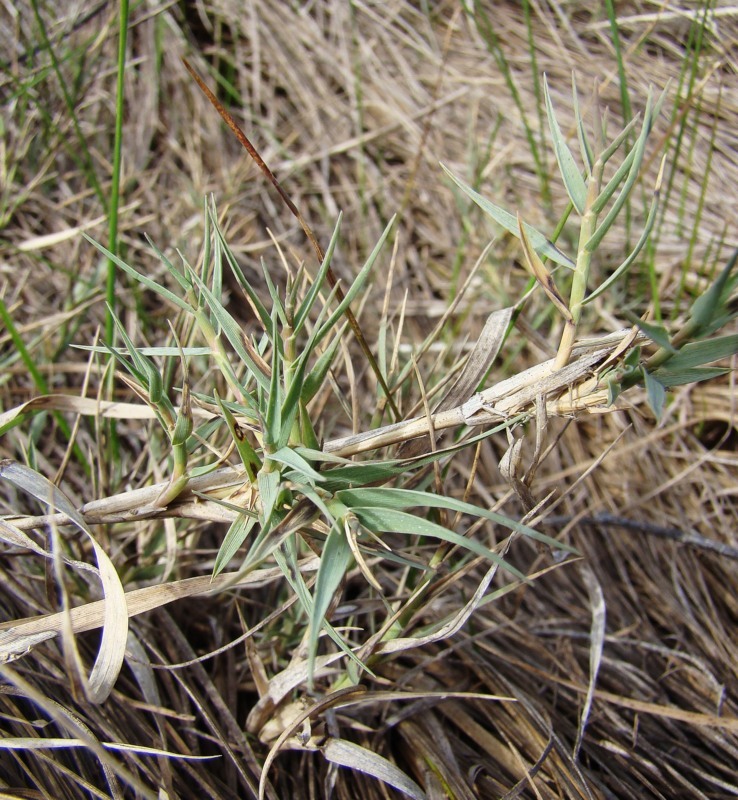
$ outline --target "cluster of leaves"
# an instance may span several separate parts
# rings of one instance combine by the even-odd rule
[[[322,630],[355,662],[354,652],[326,619],[329,607],[348,570],[356,564],[370,585],[381,594],[383,587],[368,565],[375,558],[427,573],[421,581],[427,585],[450,545],[504,567],[522,581],[524,576],[486,546],[409,509],[436,509],[479,517],[557,548],[557,542],[522,524],[497,513],[425,490],[383,485],[409,475],[410,471],[441,457],[441,453],[405,461],[350,462],[322,451],[307,407],[326,382],[344,332],[343,313],[364,286],[390,231],[391,221],[342,300],[325,282],[338,239],[340,219],[315,279],[308,282],[304,269],[288,281],[283,299],[264,265],[263,274],[272,305],[268,310],[244,275],[218,226],[214,208],[206,208],[206,250],[201,274],[184,260],[180,270],[155,247],[154,251],[181,290],[181,295],[150,279],[93,241],[96,247],[129,275],[193,318],[206,347],[137,348],[116,319],[124,347],[107,349],[130,375],[129,385],[152,407],[171,445],[172,472],[169,484],[155,504],[163,508],[173,501],[193,476],[220,466],[220,460],[188,470],[191,452],[220,425],[227,426],[254,501],[244,506],[222,502],[238,514],[224,538],[215,561],[215,576],[227,567],[245,544],[247,549],[239,568],[242,575],[273,557],[301,603],[308,625],[308,654],[312,666]],[[205,353],[212,358],[233,397],[193,393],[194,402],[219,410],[219,417],[194,430],[186,358]],[[227,264],[252,305],[262,334],[248,338],[222,301],[223,265]],[[445,542],[433,563],[423,566],[415,559],[389,549],[382,539],[389,533]],[[179,356],[184,364],[182,398],[178,410],[162,388],[162,375],[151,356]],[[297,565],[309,546],[321,558],[314,586],[310,589]],[[388,630],[387,637],[401,634],[401,624]]]
[[[555,157],[570,202],[557,229],[557,236],[573,210],[581,216],[577,249],[573,257],[562,251],[551,238],[487,199],[446,170],[456,185],[501,226],[520,240],[527,268],[563,319],[564,324],[555,364],[556,368],[563,367],[570,358],[583,308],[600,296],[626,275],[647,243],[656,219],[665,157],[662,161],[643,228],[635,245],[616,269],[596,287],[590,286],[593,256],[628,202],[643,170],[647,143],[666,95],[666,89],[655,103],[649,92],[638,135],[633,135],[640,117],[635,117],[607,145],[607,115],[599,109],[595,90],[594,148],[586,132],[575,85],[573,89],[573,104],[582,168],[577,163],[557,121],[547,83],[544,79],[545,104]],[[631,349],[622,365],[611,369],[603,376],[607,383],[610,403],[623,391],[637,384],[646,386],[649,403],[657,417],[661,415],[666,399],[666,388],[708,379],[724,373],[723,369],[702,366],[738,352],[738,337],[727,336],[701,341],[727,324],[736,314],[729,301],[738,279],[733,273],[734,256],[715,282],[692,304],[687,323],[671,337],[663,324],[644,321],[625,311],[626,316],[659,346],[659,350],[644,363],[640,348]],[[571,272],[568,302],[542,257]],[[611,177],[605,182],[605,166],[624,147],[624,156]]]

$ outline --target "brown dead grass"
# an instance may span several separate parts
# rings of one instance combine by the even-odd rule
[[[428,797],[488,798],[731,797],[738,794],[738,680],[735,392],[732,378],[680,390],[658,427],[636,393],[625,411],[552,424],[562,436],[543,464],[533,487],[537,500],[552,491],[566,496],[540,528],[577,546],[581,562],[558,566],[525,544],[516,553],[517,565],[541,576],[488,604],[454,640],[386,663],[366,696],[313,722],[314,729],[338,730],[395,761],[426,789]],[[468,179],[481,168],[483,193],[506,207],[523,209],[529,222],[549,228],[561,210],[560,194],[547,210],[514,103],[499,68],[470,19],[453,3],[433,3],[430,17],[410,3],[253,3],[202,1],[133,12],[124,137],[122,237],[127,260],[153,272],[159,269],[142,236],[144,231],[169,254],[179,247],[194,261],[201,245],[202,198],[214,192],[231,243],[250,275],[259,276],[259,257],[276,262],[267,227],[297,259],[311,258],[302,234],[184,71],[180,57],[228,76],[242,98],[238,119],[324,242],[340,209],[345,217],[338,270],[353,275],[392,213],[401,212],[392,310],[408,292],[403,342],[419,342],[445,310],[457,262],[462,280],[491,235],[486,223],[455,201],[437,162]],[[13,667],[16,680],[0,685],[2,735],[40,739],[70,735],[220,757],[214,761],[182,762],[118,752],[106,756],[143,796],[252,798],[268,748],[243,729],[258,696],[257,651],[270,676],[290,659],[289,641],[272,639],[268,628],[214,658],[173,669],[232,641],[286,603],[285,587],[273,580],[260,590],[176,603],[133,619],[128,663],[108,703],[94,707],[76,695],[60,645],[43,643]],[[76,228],[105,241],[104,210],[75,161],[79,147],[46,54],[28,52],[38,38],[30,9],[20,9],[0,27],[4,126],[0,292],[53,391],[80,391],[84,366],[66,342],[89,343],[102,317],[103,268]],[[738,11],[720,2],[694,96],[684,107],[691,119],[658,243],[656,262],[665,310],[669,311],[685,264],[689,285],[702,280],[694,269],[722,238],[736,247],[738,91],[735,79]],[[583,91],[596,76],[617,119],[619,90],[609,30],[595,3],[532,3],[538,71],[546,71],[560,112],[568,108],[571,71]],[[116,16],[112,7],[82,3],[76,13],[99,12],[77,28],[70,9],[41,8],[57,52],[84,46],[87,56],[76,111],[105,195],[112,140]],[[7,752],[0,761],[0,792],[25,797],[133,796],[89,750],[28,750]],[[650,3],[618,3],[632,98],[678,77],[687,22],[677,10]],[[208,575],[223,529],[211,524],[178,527],[171,521],[111,526],[102,539],[130,589],[146,584],[147,546],[164,524],[175,578]],[[333,773],[319,754],[293,752],[276,758],[269,797],[358,797],[396,796],[376,782],[345,770]],[[488,313],[517,299],[525,280],[514,244],[502,238],[454,320],[460,338],[476,338]],[[27,551],[7,547],[0,556],[2,621],[54,611],[54,580]],[[496,3],[490,14],[531,126],[538,128],[526,28],[518,3]],[[508,443],[487,440],[480,449],[472,500],[521,514],[497,464]],[[122,473],[134,487],[164,478],[151,467],[143,422],[122,423]],[[154,340],[168,311],[129,287],[119,293],[131,331]],[[58,478],[77,505],[126,488],[102,462],[93,483],[72,466]],[[573,756],[590,677],[593,617],[600,595],[606,610],[603,656],[578,757]],[[550,356],[555,336],[517,334],[504,370],[519,371]],[[20,360],[0,378],[2,408],[13,407],[37,394]],[[472,566],[424,613],[440,616],[468,598],[483,573]],[[468,691],[513,697],[518,702],[431,698],[379,702],[379,690],[417,692]],[[64,455],[48,421],[35,444],[39,471],[55,476]],[[380,269],[361,316],[370,342],[385,290]],[[600,303],[586,323],[600,334],[619,327],[618,302]],[[371,600],[364,592],[335,616],[361,626],[371,618]],[[0,441],[0,455],[22,460],[29,423]],[[464,487],[471,465],[457,458],[447,485]],[[96,458],[96,429],[82,425],[77,441]],[[601,259],[603,269],[622,254],[623,238],[613,237]],[[715,142],[705,203],[699,200],[714,123]],[[326,438],[351,433],[351,420],[337,413]],[[5,493],[7,513],[30,511],[21,497]],[[80,636],[81,651],[91,662],[95,633]],[[480,156],[495,125],[500,125],[487,162]],[[73,541],[71,557],[90,560],[83,546]],[[1,353],[12,352],[6,332],[0,331]],[[60,67],[71,83],[74,60]],[[151,324],[141,331],[141,308]]]

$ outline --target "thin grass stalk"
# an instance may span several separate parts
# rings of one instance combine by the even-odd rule
[[[37,0],[31,0],[34,15],[39,31],[42,46],[48,54],[58,81],[74,130],[83,157],[80,162],[75,158],[78,162],[87,179],[104,208],[107,210],[108,204],[94,169],[94,164],[87,145],[87,141],[81,129],[74,102],[67,88],[67,82],[61,72],[60,65],[47,34],[46,27],[40,13]]]
[[[118,255],[118,228],[123,119],[124,107],[124,84],[129,7],[128,0],[121,0],[119,18],[119,38],[116,91],[116,111],[113,153],[113,162],[109,216],[108,247],[112,253]],[[107,268],[106,297],[109,309],[106,318],[106,339],[111,346],[114,344],[115,328],[114,318],[116,306],[116,268],[113,261],[109,259]]]
[[[1,296],[0,299],[0,318],[11,340],[33,381],[37,391],[42,395],[48,395],[49,391],[47,382],[38,368],[35,361],[28,351]],[[72,441],[72,431],[67,421],[60,412],[54,411],[53,416],[67,442]],[[77,443],[73,445],[74,453],[87,476],[91,475],[91,467],[84,453]]]

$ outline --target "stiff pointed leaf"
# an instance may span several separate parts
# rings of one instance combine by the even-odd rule
[[[455,184],[502,227],[515,236],[519,236],[517,218],[497,205],[493,204],[451,173],[442,163],[442,168]],[[526,223],[525,230],[533,247],[537,253],[548,258],[558,264],[571,269],[575,269],[576,264],[541,233]]]
[[[320,632],[326,621],[325,616],[335,593],[339,587],[353,558],[350,545],[340,524],[336,523],[332,527],[326,539],[320,558],[320,563],[316,580],[313,603],[310,616],[310,623],[308,643],[309,663],[309,675],[313,676],[314,666]]]
[[[552,136],[555,155],[564,184],[570,199],[580,215],[584,213],[586,205],[587,188],[580,171],[562,133],[553,108],[546,77],[544,74],[544,93],[549,127]],[[576,120],[581,124],[581,119]]]
[[[389,221],[367,260],[340,302],[334,311],[315,333],[311,338],[313,346],[318,344],[334,327],[337,321],[345,314],[346,310],[365,284],[377,258],[382,249],[397,216],[393,216]]]
[[[258,315],[265,330],[268,330],[270,325],[270,315],[266,308],[246,278],[237,261],[232,251],[228,245],[218,224],[213,212],[210,212],[211,221],[222,250],[237,281],[243,290],[247,295],[251,304]]]
[[[251,481],[254,482],[256,473],[261,469],[262,464],[261,460],[243,432],[230,409],[221,399],[216,393],[215,398],[217,402],[230,433],[235,446],[243,465],[247,472]]]
[[[307,460],[292,448],[284,447],[269,455],[271,459],[289,467],[299,474],[305,483],[311,483],[323,481],[323,476],[313,468]]]
[[[336,498],[352,509],[356,506],[371,506],[382,507],[392,510],[402,510],[415,507],[440,508],[483,518],[541,542],[553,548],[566,550],[570,552],[577,552],[575,548],[553,539],[521,523],[500,514],[448,496],[442,496],[416,490],[382,487],[372,487],[341,490],[336,492]],[[411,517],[419,521],[418,517]]]
[[[618,196],[606,215],[588,241],[584,245],[587,251],[591,253],[596,249],[616,219],[630,194],[639,175],[645,151],[646,143],[651,130],[651,124],[653,120],[652,111],[652,96],[649,92],[641,133],[628,157],[630,164],[627,176]],[[609,199],[603,190],[593,207],[597,207],[600,202],[604,205]]]
[[[695,335],[705,335],[707,331],[712,332],[711,325],[716,318],[725,316],[725,308],[738,281],[738,274],[734,275],[731,274],[738,259],[738,250],[736,250],[727,264],[713,284],[695,300],[690,309],[690,316],[692,323],[696,328]]]
[[[185,274],[175,267],[165,255],[161,252],[148,235],[145,236],[147,242],[158,258],[186,293],[193,288],[191,282]]]
[[[330,241],[325,253],[323,261],[310,289],[302,302],[295,315],[293,326],[295,334],[299,333],[304,325],[310,311],[313,307],[322,288],[327,275],[338,240],[342,217],[340,212]]]
[[[663,348],[673,353],[677,352],[675,348],[671,345],[669,334],[664,325],[660,323],[654,323],[643,320],[628,310],[624,308],[621,312],[629,321],[635,325],[653,342]]]
[[[645,245],[650,235],[656,220],[656,213],[658,209],[660,196],[660,187],[665,164],[665,156],[662,161],[647,219],[640,237],[632,251],[622,264],[595,290],[583,301],[583,305],[590,303],[606,291],[627,272]]]
[[[193,272],[192,276],[197,283],[208,307],[217,321],[221,331],[226,337],[240,359],[248,368],[250,373],[264,390],[269,387],[269,380],[257,365],[243,345],[243,333],[237,322],[199,278]]]
[[[715,378],[720,377],[730,372],[728,368],[710,367],[698,367],[689,369],[673,370],[670,367],[657,369],[653,372],[653,376],[667,388],[699,382]]]
[[[706,341],[692,342],[685,345],[674,355],[665,362],[664,367],[672,372],[689,369],[711,363],[718,360],[732,356],[738,353],[738,334],[720,337]]]
[[[262,508],[262,528],[266,530],[270,527],[270,522],[274,512],[279,493],[279,488],[281,481],[281,477],[279,472],[275,470],[267,472],[262,468],[257,476],[257,482]]]
[[[647,399],[649,405],[657,419],[660,420],[664,409],[666,398],[666,390],[664,384],[646,370],[644,368],[643,373],[644,382],[647,393]]]
[[[306,405],[310,402],[321,388],[331,367],[346,327],[344,324],[333,341],[320,356],[312,368],[308,371],[302,384],[302,388],[300,392],[300,399]]]
[[[428,537],[445,541],[467,550],[492,562],[502,567],[520,580],[526,580],[524,575],[506,562],[498,555],[483,545],[475,539],[465,537],[424,518],[401,511],[388,508],[370,507],[352,507],[352,511],[363,526],[376,533],[386,532]]]
[[[577,133],[579,144],[581,157],[587,168],[587,174],[590,175],[594,164],[594,153],[589,143],[585,129],[582,115],[579,108],[578,95],[574,74],[572,74],[572,83],[573,105],[574,112],[577,128]]]
[[[237,518],[230,526],[218,551],[213,569],[213,577],[215,577],[228,565],[251,531],[257,521],[256,517],[249,515],[241,514]]]
[[[195,356],[206,356],[210,355],[212,351],[209,347],[184,347],[180,348],[169,346],[154,346],[150,347],[139,347],[135,350],[143,356],[166,357],[179,357],[183,354],[188,357]],[[128,351],[119,347],[108,347],[101,345],[83,345],[71,344],[73,348],[90,352],[120,355],[123,355]]]
[[[193,309],[186,302],[164,287],[161,286],[151,279],[140,273],[86,234],[82,233],[85,238],[104,255],[110,260],[142,284],[184,311],[192,313]]]

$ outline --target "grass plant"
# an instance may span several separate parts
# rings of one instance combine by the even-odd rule
[[[402,7],[389,22],[364,4],[326,1],[298,9],[282,3],[230,17],[209,4],[145,14],[138,5],[94,25],[110,39],[88,53],[89,86],[106,87],[114,136],[111,175],[97,174],[104,205],[83,166],[27,166],[62,211],[43,222],[58,233],[28,227],[45,203],[8,160],[29,146],[5,123],[2,258],[14,270],[0,287],[4,376],[0,427],[3,553],[0,634],[4,761],[0,789],[66,797],[325,797],[665,796],[671,791],[706,795],[731,788],[738,713],[729,685],[732,600],[716,590],[734,571],[731,500],[737,258],[728,218],[715,221],[725,115],[738,107],[727,87],[712,101],[710,77],[726,67],[709,39],[716,10],[707,2],[693,13],[689,90],[657,73],[646,86],[633,67],[642,46],[662,47],[667,15],[641,23],[608,2],[600,20],[586,12],[565,21],[533,4],[493,19],[478,2],[449,13]],[[54,74],[61,117],[45,129],[49,149],[67,126],[85,137],[85,164],[101,164],[91,123],[100,107],[65,88],[67,57],[90,30],[50,29],[41,2],[18,21],[20,62],[4,64],[3,102],[41,125],[35,91]],[[72,349],[26,319],[29,296],[45,308],[28,268],[57,282],[62,252],[78,261],[59,319],[77,331]],[[146,107],[146,62],[156,63],[168,104],[157,131],[138,129],[125,108]],[[195,70],[226,90],[207,96],[230,126],[225,132],[179,63],[185,43]],[[90,274],[107,277],[87,320],[71,321],[72,310],[90,298]],[[591,101],[576,90],[596,51],[601,59]],[[488,114],[487,71],[507,106]],[[122,197],[148,210],[151,230],[118,204]],[[261,108],[266,119],[247,139],[236,118],[254,119]],[[459,123],[459,99],[484,128]],[[176,174],[176,220],[163,198]],[[240,162],[233,131],[254,163]],[[107,423],[114,421],[118,449],[111,451]],[[571,47],[565,71],[557,40]],[[484,92],[471,80],[470,56]]]

